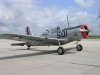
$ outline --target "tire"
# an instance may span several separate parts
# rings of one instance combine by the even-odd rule
[[[29,50],[30,50],[30,47],[26,48]]]
[[[30,50],[30,47],[32,46],[28,45],[27,46],[28,48],[26,49]]]
[[[65,52],[64,48],[63,47],[59,47],[57,50],[57,52],[59,55],[63,55]]]
[[[79,44],[79,45],[76,46],[77,51],[82,51],[83,47],[83,46]]]

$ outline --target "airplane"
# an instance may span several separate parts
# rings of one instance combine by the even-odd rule
[[[89,29],[87,25],[86,24],[82,24],[74,27],[70,27],[62,29],[58,26],[52,29],[48,30],[45,31],[42,35],[38,36],[32,36],[31,30],[30,29],[28,25],[26,28],[26,33],[24,35],[16,34],[0,34],[0,39],[5,39],[18,41],[22,41],[22,43],[18,43],[10,44],[13,46],[22,46],[26,45],[28,47],[28,51],[29,50],[31,46],[53,46],[51,45],[59,46],[57,50],[57,52],[59,55],[63,55],[65,52],[65,50],[62,46],[62,45],[67,44],[71,42],[76,41],[78,42],[82,40],[80,39],[87,39],[89,36]],[[77,43],[77,46],[76,47],[77,51],[82,51],[83,47],[82,45]]]

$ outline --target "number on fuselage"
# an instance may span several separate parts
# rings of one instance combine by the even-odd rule
[[[63,38],[67,37],[67,29],[65,29],[61,30],[60,27],[57,27],[57,38],[60,38],[58,39]]]

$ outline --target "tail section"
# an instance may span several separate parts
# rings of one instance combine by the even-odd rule
[[[31,31],[28,25],[25,30],[26,33],[24,34],[28,35],[32,35]]]

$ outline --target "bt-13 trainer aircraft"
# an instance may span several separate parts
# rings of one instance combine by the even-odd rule
[[[22,46],[26,45],[28,47],[28,51],[29,50],[31,46],[48,46],[55,45],[57,46],[58,44],[59,48],[58,47],[57,52],[59,55],[63,55],[65,52],[64,47],[63,49],[62,45],[75,41],[77,41],[77,42],[81,40],[81,39],[85,39],[88,38],[89,34],[89,30],[87,25],[83,24],[78,26],[66,28],[62,29],[59,27],[54,28],[50,30],[45,30],[47,31],[40,36],[32,36],[32,34],[29,27],[27,25],[26,30],[26,35],[14,34],[0,34],[0,39],[5,39],[18,41],[22,41],[24,43],[15,43],[10,45],[15,46]],[[79,51],[82,51],[83,48],[81,44],[77,44],[76,48],[78,52]]]

